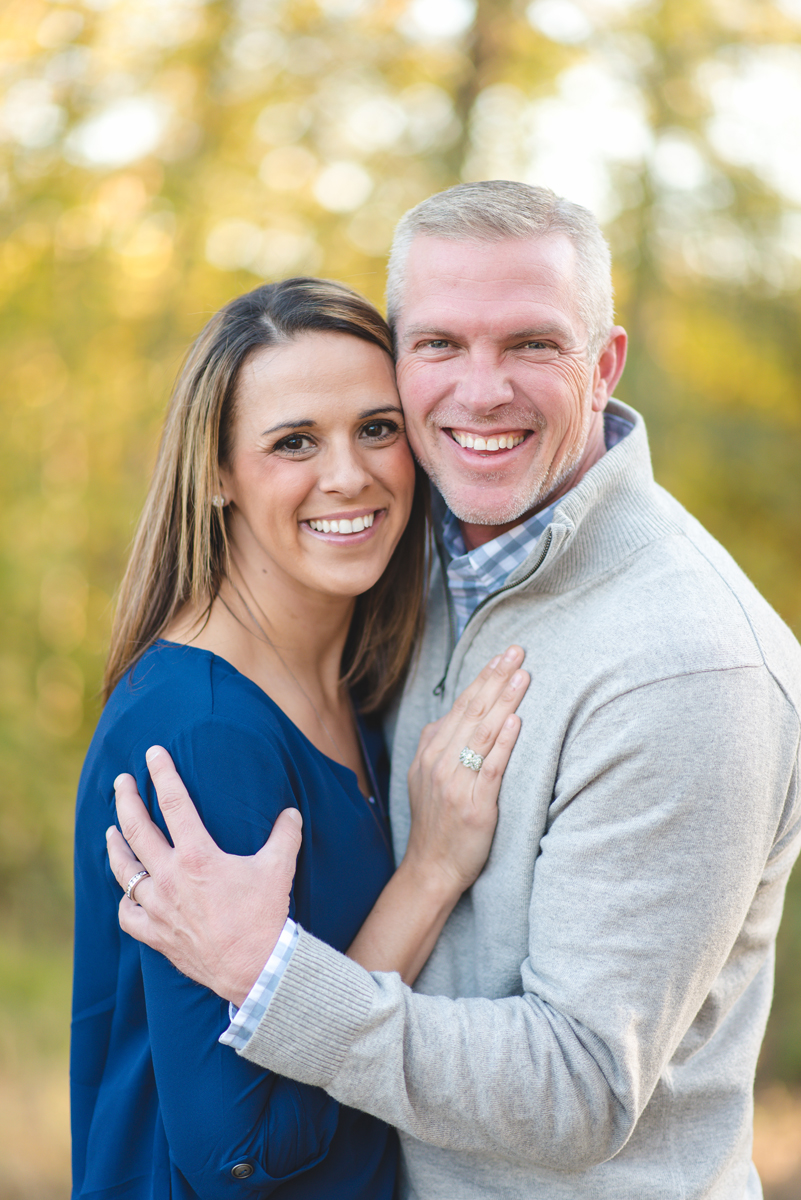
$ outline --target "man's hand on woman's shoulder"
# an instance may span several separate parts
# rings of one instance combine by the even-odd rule
[[[301,814],[291,807],[279,814],[268,841],[256,855],[244,857],[223,853],[206,831],[166,749],[154,746],[147,752],[148,765],[173,847],[151,820],[132,776],[123,773],[115,781],[118,817],[122,833],[113,826],[106,832],[111,869],[123,890],[142,869],[149,873],[136,885],[134,902],[123,894],[118,916],[122,930],[165,955],[180,971],[240,1007],[273,951],[286,921],[297,856],[301,843]]]

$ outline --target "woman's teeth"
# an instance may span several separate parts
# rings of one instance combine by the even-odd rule
[[[373,525],[375,512],[351,519],[343,518],[336,520],[312,520],[308,522],[312,529],[319,532],[345,534],[358,533]]]
[[[494,435],[486,438],[452,430],[452,436],[460,446],[480,451],[496,451],[515,447],[525,441],[525,435]]]

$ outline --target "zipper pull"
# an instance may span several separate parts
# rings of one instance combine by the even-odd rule
[[[439,697],[443,695],[445,686],[445,683],[447,675],[447,670],[439,682],[433,690],[433,696]]]

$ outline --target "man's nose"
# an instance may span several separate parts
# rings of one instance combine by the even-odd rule
[[[463,358],[462,370],[454,391],[454,399],[477,416],[487,415],[497,407],[508,404],[514,399],[514,388],[508,373],[508,367],[500,357],[494,354],[473,352]]]

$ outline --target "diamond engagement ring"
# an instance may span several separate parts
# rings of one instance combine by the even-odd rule
[[[465,746],[460,753],[459,758],[459,762],[466,767],[475,772],[480,771],[484,761],[484,757]]]
[[[149,876],[149,872],[145,869],[142,869],[130,879],[125,890],[127,896],[133,903],[137,904],[140,903],[135,900],[134,892],[139,882],[144,878]]]

